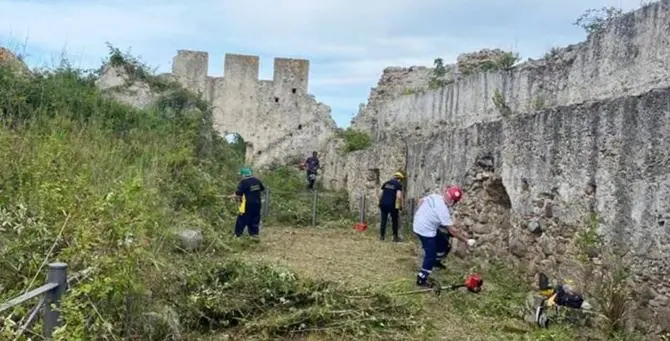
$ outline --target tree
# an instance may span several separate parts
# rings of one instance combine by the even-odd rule
[[[587,9],[581,16],[577,18],[573,25],[583,28],[588,34],[596,32],[622,15],[624,11],[612,6],[609,7],[603,7],[599,9]]]
[[[447,71],[445,67],[441,58],[436,58],[434,61],[434,67],[433,74],[429,82],[429,87],[432,89],[436,89],[442,87],[447,84],[444,78],[445,74],[446,76]]]
[[[434,77],[436,78],[440,78],[445,76],[446,74],[446,69],[443,64],[443,60],[440,58],[436,58],[434,61],[434,66],[435,68],[433,72],[434,72]]]

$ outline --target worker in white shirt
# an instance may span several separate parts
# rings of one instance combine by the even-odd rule
[[[422,286],[431,286],[428,282],[428,278],[437,259],[438,253],[442,253],[446,251],[448,241],[447,237],[454,237],[470,247],[475,245],[475,239],[468,239],[467,235],[455,228],[451,215],[450,209],[463,198],[463,191],[457,186],[449,185],[443,187],[440,194],[432,194],[420,199],[417,210],[414,216],[413,225],[413,231],[419,237],[424,253],[424,257],[422,267],[420,271],[417,275],[417,285]]]

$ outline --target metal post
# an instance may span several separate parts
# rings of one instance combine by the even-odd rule
[[[266,219],[269,214],[270,196],[271,196],[270,191],[270,189],[266,187],[265,191],[264,192],[265,201],[263,205],[263,210],[262,215],[263,219]]]
[[[313,188],[313,193],[312,212],[312,227],[315,227],[316,225],[316,220],[317,202],[317,189],[315,188]]]
[[[49,340],[52,338],[53,331],[60,323],[60,312],[59,310],[62,297],[67,288],[67,264],[63,263],[52,263],[48,265],[47,283],[55,283],[59,285],[45,294],[44,317],[44,324],[43,333],[45,338]]]
[[[411,225],[413,221],[415,206],[415,199],[413,198],[409,198],[408,202],[408,206],[407,217],[407,223],[406,223],[408,232],[409,231],[411,231]]]
[[[359,204],[359,223],[361,223],[361,225],[364,221],[364,197],[361,193],[358,198]]]
[[[264,191],[260,193],[261,206],[261,210],[260,213],[261,219],[265,217],[265,208],[267,200],[267,196],[266,191]]]
[[[362,222],[365,222],[366,216],[366,196],[364,193],[360,196],[362,196]]]

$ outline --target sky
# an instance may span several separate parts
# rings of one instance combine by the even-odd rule
[[[585,40],[585,32],[572,24],[586,9],[615,6],[627,11],[641,6],[640,0],[317,0],[194,0],[186,1],[164,0],[0,0],[0,44],[21,54],[31,67],[56,65],[63,54],[76,66],[84,68],[98,67],[108,52],[106,41],[123,51],[127,50],[161,72],[170,72],[172,58],[179,49],[209,51],[209,76],[223,76],[223,55],[230,53],[258,55],[261,59],[260,79],[272,79],[273,57],[305,58],[310,60],[309,92],[332,109],[332,115],[339,127],[347,127],[361,104],[366,102],[371,88],[376,85],[384,68],[394,66],[432,65],[434,59],[440,57],[447,63],[453,63],[459,54],[486,48],[500,48],[519,52],[522,58],[541,58],[550,48],[570,45]]]

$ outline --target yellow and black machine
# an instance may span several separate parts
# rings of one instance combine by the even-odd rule
[[[591,310],[590,304],[584,300],[582,294],[576,291],[571,281],[566,281],[560,285],[550,286],[548,277],[543,273],[539,273],[539,293],[542,297],[542,299],[537,307],[535,307],[535,321],[540,328],[548,328],[551,321],[551,316],[556,316],[559,311],[559,307],[564,307],[583,310]]]

